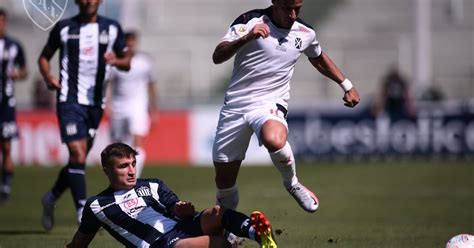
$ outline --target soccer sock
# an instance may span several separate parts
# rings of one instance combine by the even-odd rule
[[[237,206],[239,201],[239,194],[237,184],[229,188],[223,189],[221,189],[217,188],[216,197],[217,201],[215,202],[219,205],[229,209],[236,209]]]
[[[62,194],[69,186],[68,173],[68,169],[69,165],[65,165],[61,170],[53,187],[51,191],[55,199],[58,199]]]
[[[146,152],[143,148],[139,147],[136,148],[138,155],[136,155],[136,175],[138,179],[140,177],[144,167],[146,156]]]
[[[244,237],[249,238],[256,241],[260,243],[260,238],[257,234],[255,236],[256,230],[251,226],[249,217],[239,212],[235,211],[231,209],[225,209],[222,218],[222,226],[228,231],[239,237]]]
[[[80,210],[84,206],[86,198],[86,193],[85,170],[85,164],[81,164],[77,163],[79,164],[70,164],[67,166],[69,186],[70,187],[72,196],[77,210]]]
[[[274,152],[269,153],[275,167],[279,170],[282,177],[284,186],[288,188],[298,183],[298,180],[296,176],[296,166],[293,154],[291,147],[287,141],[285,146],[279,150]]]
[[[13,176],[13,173],[5,170],[3,170],[2,175],[2,182],[3,186],[9,186],[11,185],[11,181]]]

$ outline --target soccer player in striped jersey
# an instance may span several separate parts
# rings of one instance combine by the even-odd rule
[[[0,140],[2,155],[0,202],[8,201],[11,191],[11,181],[14,169],[11,154],[11,140],[18,136],[18,129],[16,121],[15,110],[16,101],[14,95],[14,84],[16,80],[20,80],[27,77],[27,72],[23,50],[21,46],[17,41],[6,35],[7,17],[7,13],[4,9],[0,9]]]
[[[127,247],[149,247],[170,248],[217,247],[215,248],[232,247],[223,236],[224,227],[237,235],[255,240],[264,248],[277,248],[272,234],[270,222],[261,212],[256,211],[249,217],[239,212],[216,205],[201,212],[196,212],[194,206],[189,202],[179,200],[176,194],[172,192],[162,180],[156,179],[137,179],[136,172],[136,159],[137,151],[123,143],[113,143],[105,148],[101,154],[102,168],[110,183],[109,187],[97,195],[89,198],[85,206],[81,223],[71,243],[66,246],[70,248],[87,247],[101,226],[107,231],[118,241]]]
[[[92,146],[94,137],[103,112],[106,76],[111,66],[124,70],[130,70],[130,56],[126,48],[124,37],[121,26],[115,21],[96,14],[102,0],[74,0],[79,8],[79,14],[72,18],[63,20],[57,23],[50,33],[48,40],[38,60],[39,68],[42,75],[49,88],[57,91],[57,114],[62,142],[66,143],[69,153],[68,164],[61,170],[53,187],[42,197],[43,211],[42,224],[45,230],[50,230],[55,222],[53,218],[55,202],[67,188],[70,188],[75,205],[79,222],[86,199],[85,164],[87,155]],[[50,60],[58,49],[60,50],[60,72],[59,81],[51,72]]]
[[[272,0],[273,5],[265,9],[253,10],[243,14],[234,21],[213,53],[213,60],[215,64],[223,63],[235,55],[233,72],[225,96],[224,105],[221,110],[213,148],[213,157],[216,173],[217,203],[235,210],[239,200],[238,190],[236,180],[241,163],[244,158],[252,133],[256,134],[261,144],[266,147],[274,164],[280,172],[283,179],[283,185],[305,211],[314,212],[318,209],[319,203],[315,195],[298,181],[295,168],[295,161],[291,147],[287,141],[288,133],[286,118],[290,93],[290,82],[297,59],[304,53],[311,63],[319,72],[333,80],[343,88],[344,94],[343,98],[345,107],[353,107],[360,102],[359,94],[352,84],[321,48],[314,29],[297,17],[303,5],[303,0]]]

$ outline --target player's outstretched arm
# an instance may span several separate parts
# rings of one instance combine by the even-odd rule
[[[337,66],[329,57],[326,53],[322,52],[320,56],[316,58],[309,58],[309,60],[314,67],[322,74],[331,79],[337,83],[342,87],[344,91],[344,95],[343,99],[344,101],[344,105],[348,107],[355,107],[360,101],[360,97],[358,92],[349,80],[348,80]]]
[[[230,59],[237,51],[241,47],[247,43],[260,37],[267,38],[270,34],[270,30],[267,24],[263,23],[258,23],[252,28],[250,32],[236,40],[232,41],[224,41],[217,45],[213,54],[213,61],[216,65],[224,62]]]
[[[95,233],[91,234],[85,234],[79,231],[77,231],[73,238],[73,239],[70,243],[65,246],[67,248],[79,248],[88,247],[88,246],[94,238],[95,237]]]

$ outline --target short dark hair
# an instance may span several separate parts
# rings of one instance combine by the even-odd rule
[[[130,30],[125,32],[124,31],[124,36],[126,40],[128,40],[132,38],[135,38],[136,39],[138,35],[136,31],[132,30]]]
[[[134,149],[128,145],[123,143],[115,143],[108,145],[101,153],[101,162],[103,167],[107,167],[113,165],[114,161],[113,159],[116,158],[127,158],[138,155],[138,152]]]
[[[6,10],[4,8],[0,8],[0,16],[8,17],[6,16],[8,15]]]

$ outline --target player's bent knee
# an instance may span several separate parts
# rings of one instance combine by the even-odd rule
[[[222,223],[222,209],[219,205],[215,205],[214,207],[207,209],[202,213],[201,218],[201,227],[203,231],[204,234],[211,235],[218,235],[222,234],[223,230]]]

